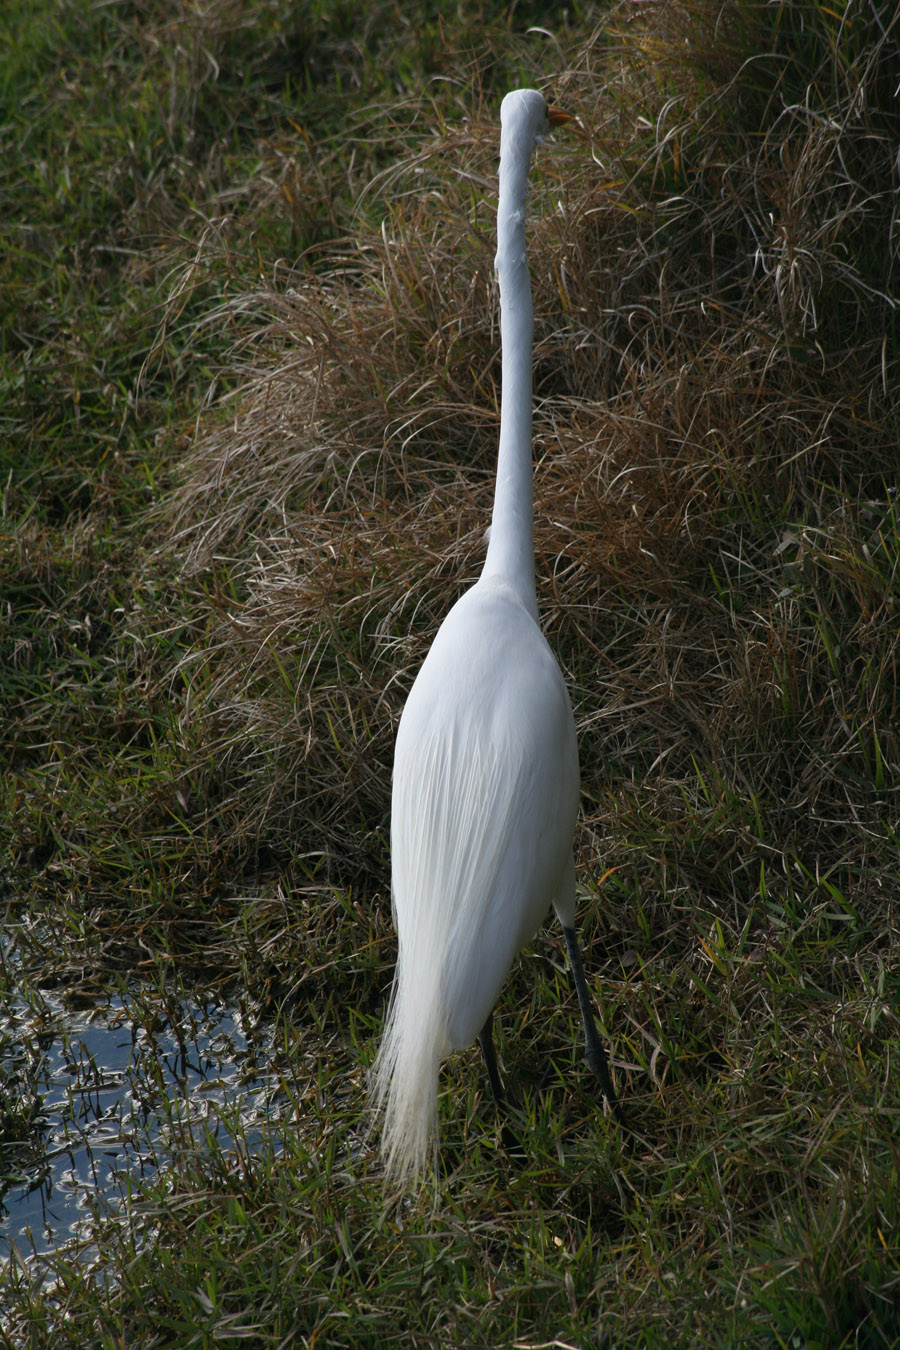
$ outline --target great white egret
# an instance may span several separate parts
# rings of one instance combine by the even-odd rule
[[[575,879],[572,845],[579,795],[578,753],[572,708],[562,674],[538,623],[533,554],[532,431],[532,302],[525,243],[525,207],[531,152],[553,125],[571,120],[532,89],[512,91],[502,101],[496,265],[501,305],[502,391],[497,480],[488,549],[482,575],[447,614],[414,683],[400,721],[394,759],[391,820],[392,908],[400,946],[386,1029],[373,1071],[374,1105],[383,1115],[382,1145],[388,1177],[421,1173],[435,1129],[439,1066],[449,1052],[480,1042],[495,1100],[502,1092],[491,1033],[492,1007],[517,951],[531,940],[552,902],[563,928],[585,1028],[587,1061],[614,1110],[616,1103],[603,1047],[594,1024],[574,923]]]

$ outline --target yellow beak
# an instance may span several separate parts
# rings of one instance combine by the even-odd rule
[[[573,115],[555,106],[549,105],[547,111],[550,124],[554,127],[563,125],[573,120]]]

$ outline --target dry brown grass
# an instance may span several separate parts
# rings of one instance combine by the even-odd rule
[[[754,889],[749,849],[805,858],[812,869],[850,856],[833,831],[853,795],[861,850],[898,754],[893,695],[896,516],[874,533],[862,503],[885,498],[896,476],[895,165],[892,115],[877,96],[898,42],[860,12],[851,37],[818,12],[819,69],[800,69],[796,44],[763,6],[624,6],[574,57],[554,94],[577,112],[581,131],[543,149],[534,182],[530,253],[537,312],[535,441],[538,574],[545,627],[568,666],[581,729],[584,789],[583,854],[631,852],[632,815],[698,805],[707,775],[757,822],[731,820],[719,845],[733,866],[697,874],[702,887]],[[279,266],[256,293],[237,296],[208,319],[239,332],[230,374],[239,392],[198,431],[166,520],[167,542],[194,583],[205,641],[184,663],[203,668],[204,749],[232,788],[219,809],[252,851],[263,840],[328,855],[337,873],[382,872],[392,733],[407,688],[441,616],[480,567],[491,498],[499,398],[498,339],[492,269],[496,126],[482,117],[415,138],[405,158],[373,185],[385,216],[314,265]]]

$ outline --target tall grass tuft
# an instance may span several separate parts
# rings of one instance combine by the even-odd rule
[[[569,666],[580,718],[585,795],[581,853],[596,870],[631,850],[634,813],[719,812],[718,849],[731,865],[687,866],[685,881],[746,903],[756,891],[757,855],[777,836],[775,867],[819,872],[863,857],[898,753],[890,615],[896,602],[895,113],[884,96],[897,31],[861,14],[843,24],[817,5],[623,7],[572,54],[556,92],[579,116],[583,137],[558,137],[539,157],[531,254],[536,296],[536,502],[538,565],[545,622]],[[392,729],[410,681],[441,615],[479,569],[490,502],[498,410],[498,338],[491,261],[495,127],[483,116],[426,129],[368,191],[346,243],[278,267],[254,290],[230,297],[203,321],[237,333],[227,403],[196,436],[162,520],[209,636],[184,655],[181,672],[202,671],[202,746],[231,786],[218,808],[232,831],[325,854],[337,877],[382,876]],[[833,826],[855,794],[855,843]]]

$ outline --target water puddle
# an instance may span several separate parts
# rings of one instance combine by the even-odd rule
[[[0,1003],[0,1264],[15,1251],[23,1258],[51,1251],[72,1239],[88,1239],[94,1213],[115,1213],[131,1188],[171,1160],[173,1147],[212,1135],[227,1149],[237,1131],[251,1148],[261,1140],[269,1117],[273,1075],[265,1072],[269,1048],[236,1007],[223,1002],[161,999],[158,992],[139,988],[90,1007],[73,1009],[66,1000],[42,990],[26,998],[7,989]],[[7,949],[2,966],[9,979],[11,959]]]

